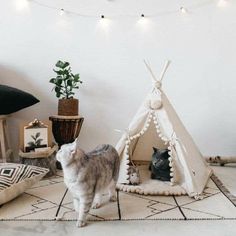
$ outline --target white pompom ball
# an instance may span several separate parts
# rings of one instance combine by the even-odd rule
[[[154,110],[159,109],[163,106],[162,105],[161,97],[155,94],[150,94],[148,98],[145,102],[146,106],[147,106],[151,109]]]
[[[154,99],[150,101],[150,107],[155,110],[158,109],[160,109],[162,106],[162,101],[160,100],[155,99],[154,101]]]

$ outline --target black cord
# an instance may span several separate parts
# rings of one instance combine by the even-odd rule
[[[59,213],[61,206],[68,191],[68,188],[67,188],[61,200],[58,208],[56,213],[55,218],[56,219]]]
[[[115,190],[117,191],[117,204],[118,212],[119,220],[121,220],[121,213],[120,209],[119,196],[119,190]]]

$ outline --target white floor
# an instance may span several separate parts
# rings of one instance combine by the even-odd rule
[[[91,235],[102,236],[106,235],[113,236],[117,235],[128,236],[146,235],[149,236],[155,235],[168,236],[174,235],[176,236],[181,235],[202,236],[206,235],[211,236],[211,235],[218,236],[236,236],[236,221],[230,220],[213,220],[209,221],[125,221],[117,222],[119,221],[109,222],[90,222],[87,227],[79,229],[75,227],[75,222],[33,222],[0,222],[0,236],[12,236],[41,235],[43,234],[48,236],[53,235],[60,236],[68,235],[72,236],[76,235],[84,236]],[[215,173],[222,181],[229,190],[236,195],[236,183],[235,179],[236,175],[236,164],[231,166],[222,167],[214,166]]]

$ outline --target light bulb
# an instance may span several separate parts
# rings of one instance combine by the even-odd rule
[[[15,3],[16,9],[19,11],[21,11],[29,9],[29,0],[16,0],[14,1]]]
[[[111,23],[109,18],[108,18],[103,15],[101,15],[100,18],[100,24],[101,28],[104,28],[102,29],[107,31],[109,29],[110,23]]]
[[[62,7],[60,10],[60,14],[61,16],[65,14],[65,11]]]
[[[226,7],[228,4],[229,3],[228,0],[219,0],[217,4],[218,7]]]
[[[137,25],[146,26],[147,26],[149,21],[147,17],[146,18],[144,14],[141,14],[139,19],[137,23],[139,24]]]
[[[180,7],[180,9],[181,13],[186,14],[188,12],[186,8],[182,7]]]

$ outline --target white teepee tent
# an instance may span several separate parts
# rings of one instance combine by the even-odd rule
[[[169,61],[167,61],[161,74],[159,80],[154,75],[149,65],[145,63],[152,76],[153,83],[153,87],[131,122],[125,134],[123,134],[116,147],[120,157],[121,162],[118,183],[118,188],[124,191],[140,193],[140,194],[167,195],[176,195],[187,194],[192,197],[199,198],[205,187],[212,172],[206,163],[191,137],[182,123],[165,94],[162,90],[161,85],[163,77],[169,65]],[[148,174],[143,174],[149,179],[145,179],[141,172],[141,184],[136,186],[130,185],[128,172],[130,163],[136,162],[141,163],[150,162],[152,153],[153,146],[160,148],[168,147],[170,158],[169,157],[170,164],[171,178],[171,182],[164,182],[157,180],[151,180],[148,171],[146,167],[145,170]]]

